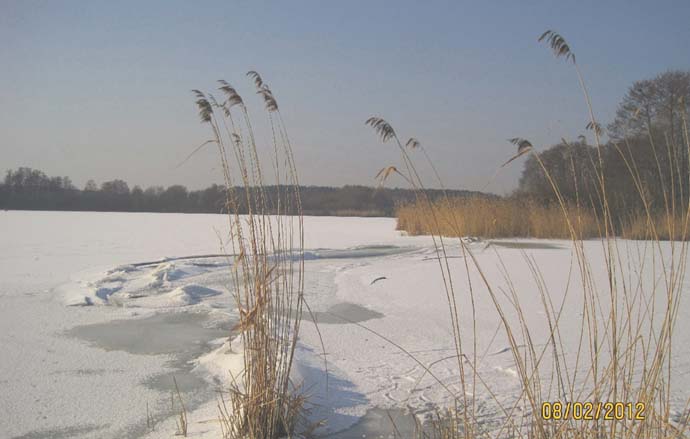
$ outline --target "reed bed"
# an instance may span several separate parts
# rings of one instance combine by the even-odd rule
[[[432,438],[641,439],[686,437],[687,423],[672,414],[672,343],[688,259],[687,234],[690,205],[649,199],[644,189],[639,191],[645,210],[625,221],[612,215],[607,198],[605,173],[600,156],[592,158],[599,166],[593,183],[599,192],[591,210],[567,204],[542,163],[543,171],[551,183],[557,202],[548,208],[518,200],[452,199],[447,196],[433,202],[419,173],[413,150],[422,150],[424,159],[433,166],[426,151],[414,137],[404,144],[390,124],[378,116],[366,120],[384,143],[394,143],[402,164],[384,167],[378,175],[382,182],[396,174],[415,190],[416,203],[398,208],[399,227],[411,234],[431,234],[446,298],[460,385],[453,408],[439,411],[434,423],[419,426],[416,437]],[[223,438],[273,439],[294,434],[303,414],[305,398],[289,381],[302,312],[304,275],[302,210],[291,145],[273,93],[256,72],[248,73],[265,105],[272,131],[272,175],[277,184],[285,183],[284,193],[271,201],[261,188],[267,183],[249,116],[242,97],[226,81],[219,82],[223,100],[195,90],[201,121],[209,126],[213,137],[202,145],[213,144],[218,148],[225,178],[231,235],[229,241],[239,322],[234,331],[241,337],[244,357],[243,372],[233,376],[228,392],[219,397],[220,424]],[[566,294],[557,300],[545,283],[540,269],[527,254],[523,254],[543,307],[543,317],[551,330],[546,340],[535,338],[520,305],[520,292],[510,280],[512,268],[506,267],[505,279],[488,279],[469,245],[462,238],[468,235],[495,237],[521,236],[569,239],[572,246],[572,263],[563,287]],[[487,431],[478,420],[474,389],[490,390],[478,372],[476,332],[464,333],[459,322],[463,319],[476,322],[475,298],[479,295],[489,298],[500,320],[523,391],[512,406],[502,406],[497,399],[502,425]],[[543,402],[605,402],[610,401],[645,404],[644,419],[585,420],[542,415]],[[599,155],[601,135],[580,70],[565,39],[551,30],[541,36],[557,56],[573,64],[585,97]],[[578,346],[565,346],[561,319],[568,294],[581,298]],[[593,258],[582,241],[594,237],[603,251],[606,279],[603,284],[592,269]],[[518,152],[505,166],[522,155],[535,154],[530,141],[514,137]],[[449,261],[448,250],[451,243],[462,252],[464,263],[460,269]],[[648,239],[632,249],[616,237]],[[409,352],[382,334],[376,334],[409,356]],[[247,216],[238,215],[240,200],[250,209]],[[571,352],[577,352],[574,366],[563,359]],[[651,271],[651,284],[635,275]],[[629,256],[653,255],[654,264],[649,268],[646,257]],[[690,149],[686,126],[683,148]],[[472,282],[471,272],[479,275],[480,283]],[[649,206],[662,204],[664,209],[652,211]],[[444,187],[434,167],[436,182]],[[243,190],[234,189],[238,180]]]
[[[224,80],[218,81],[218,90],[223,99],[216,99],[212,94],[194,90],[201,121],[210,127],[211,137],[197,149],[214,144],[218,150],[226,188],[226,204],[230,229],[226,251],[232,256],[231,271],[236,288],[234,295],[240,319],[232,334],[241,338],[244,369],[232,376],[228,391],[219,395],[219,419],[223,438],[271,439],[292,435],[301,417],[305,398],[290,381],[290,374],[297,341],[304,302],[303,218],[298,179],[288,134],[273,93],[257,72],[248,73],[265,108],[271,129],[272,144],[267,147],[270,167],[266,170],[245,102],[233,86]],[[264,189],[268,179],[280,188],[278,195],[272,202]],[[249,213],[240,216],[240,205],[245,205]]]
[[[572,204],[565,205],[566,217],[561,206],[557,204],[546,205],[527,199],[513,198],[455,197],[431,202],[431,210],[425,203],[420,201],[401,205],[396,208],[397,230],[404,231],[410,236],[425,235],[437,235],[446,237],[471,236],[486,238],[527,238],[550,239],[571,239],[571,225],[578,239],[588,239],[599,238],[603,228],[594,210],[576,206]],[[622,238],[636,240],[683,240],[689,236],[684,217],[683,212],[669,213],[661,212],[648,215],[642,212],[614,216],[612,228],[614,235]]]
[[[392,126],[380,116],[366,120],[383,143],[393,144],[402,164],[385,166],[378,175],[383,181],[397,174],[417,192],[416,204],[399,208],[399,227],[412,234],[429,233],[433,241],[448,307],[448,314],[460,384],[454,408],[438,410],[437,420],[417,429],[416,438],[470,439],[479,438],[582,439],[686,438],[690,401],[685,401],[681,416],[672,412],[673,378],[672,361],[673,341],[688,261],[688,224],[690,205],[686,197],[677,202],[670,198],[650,200],[632,163],[628,166],[645,210],[627,221],[613,216],[608,200],[605,173],[601,156],[601,127],[596,121],[585,82],[568,43],[560,34],[550,30],[539,37],[560,58],[572,63],[586,102],[597,149],[592,161],[597,171],[591,183],[597,188],[590,215],[567,204],[529,140],[513,138],[519,152],[505,164],[525,154],[534,154],[550,184],[558,203],[550,209],[508,201],[491,201],[476,199],[431,201],[409,141],[405,144]],[[519,274],[499,260],[505,271],[504,279],[489,279],[471,248],[462,238],[468,234],[490,236],[529,236],[565,238],[571,240],[571,265],[564,268],[564,293],[556,297],[546,285],[541,268],[523,251],[523,256],[543,307],[542,317],[549,328],[549,336],[536,338],[528,323],[538,317],[523,313],[521,295],[510,278]],[[476,328],[468,333],[461,331],[461,320],[476,321],[475,297],[490,298],[509,346],[522,391],[515,403],[505,407],[493,396],[503,420],[500,428],[485,429],[478,418],[474,390],[481,389],[495,395],[478,372]],[[597,415],[590,419],[553,413],[545,417],[542,404],[555,402],[563,404],[616,402],[644,406],[644,417],[624,416],[606,420]],[[576,295],[580,302],[579,341],[575,346],[565,344],[564,328],[559,327],[562,315],[576,311],[564,308],[568,295]],[[453,265],[447,256],[451,245],[462,252],[464,264]],[[669,150],[690,149],[686,118],[682,145],[665,145]],[[601,265],[603,255],[605,275],[603,281],[592,265]],[[682,176],[674,175],[659,180],[678,183]],[[595,237],[594,246],[584,244],[583,237]],[[645,240],[624,242],[617,235]],[[670,169],[682,169],[683,163],[674,162]],[[683,191],[681,186],[667,188],[668,192]],[[575,353],[575,364],[565,358]],[[668,153],[674,161],[683,155]],[[482,281],[473,283],[471,272]],[[656,155],[669,152],[660,147]]]
[[[570,230],[559,205],[546,206],[527,200],[473,197],[438,200],[431,203],[433,212],[422,201],[399,206],[396,210],[397,229],[406,232],[410,235],[427,235],[432,234],[449,237],[460,236],[475,236],[487,238],[507,238],[512,237],[570,239]],[[575,219],[576,232],[582,238],[598,237],[599,229],[596,217],[591,211],[573,206],[567,206],[568,215]]]
[[[639,240],[652,240],[675,241],[687,240],[690,236],[688,232],[688,221],[683,212],[673,213],[662,213],[664,212],[648,216],[644,215],[638,215],[628,220],[623,220],[621,226],[622,231],[621,236],[626,239]]]

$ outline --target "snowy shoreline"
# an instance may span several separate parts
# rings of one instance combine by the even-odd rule
[[[0,230],[12,231],[0,235],[0,246],[8,250],[0,255],[1,345],[7,354],[0,358],[1,383],[0,410],[7,414],[0,426],[11,438],[41,434],[53,437],[168,437],[175,429],[169,406],[172,374],[180,377],[184,398],[189,400],[190,437],[218,437],[216,389],[228,381],[230,372],[242,367],[239,345],[230,346],[227,337],[235,317],[227,258],[212,256],[223,252],[219,238],[227,228],[226,218],[217,215],[125,214],[13,211],[0,213]],[[461,390],[446,301],[436,255],[429,237],[406,237],[395,230],[395,219],[305,217],[306,278],[305,295],[319,323],[327,353],[329,378],[326,386],[321,345],[311,320],[303,320],[292,379],[309,391],[312,421],[327,420],[321,434],[367,431],[387,422],[377,410],[411,408],[423,419],[454,400],[445,388]],[[526,253],[538,264],[555,302],[561,299],[572,258],[571,244],[567,241],[501,240],[474,242],[470,244],[486,275],[499,285],[505,282],[502,264],[510,268],[510,276],[520,294],[535,337],[542,343],[548,330],[536,287],[523,258]],[[457,275],[462,333],[470,335],[477,329],[476,354],[481,375],[492,388],[500,389],[500,403],[512,404],[520,393],[520,382],[492,303],[478,291],[475,322],[469,318],[468,293],[463,283],[464,261],[456,243],[449,243],[449,265]],[[679,417],[690,392],[690,333],[681,327],[676,333],[673,361],[676,393],[671,397]],[[501,419],[494,402],[478,384],[467,396],[476,400],[477,418],[488,431]],[[444,386],[432,379],[415,361],[353,321],[392,339],[430,367]],[[574,311],[561,321],[566,343],[576,338],[580,316]],[[600,242],[583,243],[593,261],[602,256]],[[147,404],[157,422],[156,430],[148,433],[146,423]],[[567,309],[579,309],[578,295],[568,295]],[[688,302],[683,300],[678,314],[689,316]],[[596,281],[601,283],[604,272],[594,263]],[[621,242],[622,246],[642,246],[642,242]],[[478,272],[470,276],[479,285]],[[568,351],[563,361],[572,361]]]

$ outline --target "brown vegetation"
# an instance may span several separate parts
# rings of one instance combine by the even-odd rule
[[[491,238],[524,237],[540,238],[569,239],[571,234],[560,207],[556,205],[544,206],[535,202],[512,198],[506,199],[491,199],[476,197],[470,198],[451,198],[432,202],[431,211],[426,203],[420,202],[403,205],[396,210],[397,228],[411,235],[472,236]],[[595,216],[590,211],[572,206],[567,207],[569,215],[576,219],[575,227],[580,237],[587,238],[598,236],[599,230]]]
[[[510,238],[571,239],[571,231],[562,208],[557,204],[544,205],[533,200],[517,198],[501,198],[467,197],[433,201],[430,209],[428,204],[420,201],[399,206],[396,210],[397,229],[403,231],[412,236],[419,235],[434,235],[450,237],[463,236],[473,236],[487,238]],[[619,217],[614,227],[617,236],[628,239],[641,240],[683,240],[689,238],[689,231],[682,211],[672,215],[661,212],[648,217],[642,213]],[[602,227],[595,211],[569,204],[565,207],[577,239],[600,238],[602,231]]]
[[[249,72],[264,103],[274,135],[269,149],[272,153],[272,176],[279,186],[277,200],[270,200],[265,191],[265,170],[262,166],[254,133],[244,101],[233,87],[225,81],[219,81],[219,89],[225,98],[221,103],[211,95],[194,90],[201,121],[210,127],[212,139],[203,143],[217,145],[225,181],[225,206],[230,224],[229,253],[234,255],[231,271],[235,288],[234,296],[240,320],[232,330],[241,337],[244,368],[232,376],[227,397],[221,392],[219,407],[222,436],[226,438],[272,439],[292,434],[301,413],[304,398],[289,380],[298,336],[303,306],[304,269],[302,208],[298,181],[289,138],[275,99],[270,89],[256,72]],[[246,206],[246,215],[240,216],[240,205]]]
[[[673,375],[672,367],[673,335],[688,262],[687,232],[690,207],[687,198],[690,139],[685,111],[681,111],[682,133],[658,149],[650,133],[652,163],[643,163],[645,173],[625,151],[626,143],[615,143],[606,151],[601,141],[602,129],[595,119],[588,92],[569,45],[561,35],[548,30],[538,40],[545,40],[556,56],[573,64],[587,104],[594,145],[586,150],[584,162],[566,161],[574,186],[574,201],[563,195],[566,188],[539,154],[531,148],[526,152],[552,203],[525,202],[520,198],[497,200],[430,200],[411,154],[388,122],[379,117],[367,120],[383,142],[393,142],[403,163],[383,176],[399,175],[417,191],[416,203],[398,209],[399,227],[413,234],[428,233],[432,237],[447,300],[460,384],[455,407],[438,412],[438,419],[425,427],[419,425],[416,438],[460,439],[516,437],[532,439],[686,438],[688,401],[680,418],[672,415]],[[550,333],[546,340],[536,339],[528,323],[535,317],[524,315],[519,293],[511,280],[511,267],[505,267],[505,279],[488,279],[469,245],[461,238],[467,235],[560,237],[571,240],[572,259],[564,286],[565,294],[557,299],[549,292],[540,269],[527,253],[523,255],[539,294]],[[490,298],[508,340],[522,391],[518,402],[503,407],[477,371],[476,328],[469,334],[461,332],[461,318],[476,322],[475,299],[479,295]],[[646,407],[644,419],[582,420],[559,416],[545,419],[541,410],[543,402],[566,402],[576,401],[641,403]],[[576,294],[582,303],[578,346],[565,346],[559,322],[562,315],[567,294]],[[476,416],[474,388],[483,388],[493,396],[504,421],[499,430],[485,431]],[[608,179],[605,152],[617,152],[619,165],[628,173],[626,198],[621,203],[607,188],[614,180]],[[606,280],[597,282],[590,253],[582,238],[596,236],[603,254]],[[465,262],[455,269],[449,262],[448,250],[451,242],[459,247]],[[458,296],[469,296],[470,306],[459,307]],[[587,196],[581,197],[580,185],[586,174]],[[621,243],[617,236],[647,240]],[[576,351],[576,364],[568,364],[567,357]],[[472,281],[471,272],[478,274],[482,282]],[[668,238],[679,239],[662,244]]]

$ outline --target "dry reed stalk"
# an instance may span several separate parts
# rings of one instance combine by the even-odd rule
[[[175,377],[173,375],[173,380],[175,388],[175,393],[178,399],[180,406],[180,411],[177,416],[176,421],[176,427],[177,429],[175,435],[187,437],[188,429],[188,425],[187,412]],[[174,411],[174,399],[171,395],[172,408]]]
[[[292,434],[300,417],[304,399],[290,383],[290,373],[298,336],[304,299],[303,221],[298,179],[290,141],[273,93],[257,72],[247,73],[253,80],[266,109],[272,133],[271,164],[276,185],[280,188],[277,199],[269,199],[264,189],[266,180],[255,135],[245,103],[234,87],[225,81],[219,81],[224,100],[220,103],[210,94],[194,91],[201,121],[209,125],[213,136],[212,143],[218,147],[227,193],[227,206],[230,229],[230,251],[235,255],[231,271],[237,289],[234,294],[240,319],[234,330],[240,333],[243,349],[244,368],[238,376],[233,376],[227,400],[222,394],[218,405],[223,438],[271,439]],[[247,215],[239,215],[240,205],[246,205]],[[234,189],[237,179],[241,182],[241,190]]]
[[[562,56],[574,64],[590,115],[590,127],[595,133],[599,163],[596,176],[598,190],[591,209],[583,211],[579,199],[575,207],[566,204],[548,171],[529,145],[551,185],[558,202],[557,206],[540,211],[538,207],[530,206],[531,215],[524,215],[516,224],[513,220],[517,207],[509,201],[492,202],[485,200],[448,200],[432,203],[410,157],[399,142],[395,130],[382,117],[367,120],[384,142],[391,140],[397,142],[406,171],[405,178],[418,193],[416,203],[399,209],[399,226],[411,233],[430,233],[437,253],[450,313],[457,358],[463,358],[463,335],[458,328],[459,315],[453,279],[456,273],[450,270],[443,235],[460,238],[469,233],[499,236],[503,233],[529,237],[531,233],[554,234],[571,240],[573,251],[565,292],[560,302],[555,302],[536,261],[523,254],[540,296],[549,329],[548,339],[543,344],[535,341],[520,303],[520,293],[510,279],[510,272],[498,255],[505,274],[505,287],[486,276],[473,252],[462,239],[457,239],[465,257],[465,275],[474,317],[474,291],[479,288],[489,296],[500,319],[522,386],[522,393],[512,407],[503,407],[478,373],[476,356],[469,362],[472,369],[472,385],[482,384],[506,416],[500,430],[483,431],[475,414],[473,401],[464,396],[456,399],[457,408],[441,417],[449,422],[432,424],[430,430],[417,431],[417,437],[466,438],[485,437],[570,438],[684,438],[688,422],[674,423],[671,417],[672,376],[671,369],[672,341],[687,263],[690,205],[682,196],[679,203],[673,195],[681,175],[659,176],[662,181],[670,181],[671,186],[664,189],[663,215],[650,210],[653,202],[644,191],[634,164],[626,163],[635,183],[644,208],[643,215],[631,218],[622,229],[624,237],[644,237],[652,240],[639,242],[622,241],[613,236],[617,226],[610,211],[601,152],[601,128],[594,119],[589,95],[574,55],[561,35],[548,30],[538,39],[547,41],[558,58]],[[611,401],[640,402],[646,405],[645,419],[633,421],[629,419],[584,421],[569,419],[545,420],[541,415],[541,403],[555,400],[600,402]],[[560,324],[567,297],[575,290],[583,303],[578,346],[566,346]],[[606,279],[605,285],[599,284],[591,265],[593,257],[583,243],[584,236],[596,236],[604,258]],[[686,119],[684,145],[668,145],[670,160],[683,156],[673,151],[690,148]],[[463,364],[459,361],[461,392],[466,395],[467,386]],[[470,280],[468,262],[481,279],[481,285],[473,285]],[[498,298],[497,290],[507,288],[508,306]],[[559,360],[574,349],[576,356],[573,364]],[[520,405],[526,408],[526,423],[515,415]],[[651,271],[652,286],[645,282],[641,274]],[[681,169],[681,163],[673,163],[671,174]],[[667,237],[675,240],[663,246],[661,240]],[[481,218],[474,223],[477,211]],[[509,318],[509,311],[518,317]],[[558,384],[551,387],[554,378]]]

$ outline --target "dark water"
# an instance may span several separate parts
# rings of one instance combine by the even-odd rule
[[[400,409],[394,409],[386,410],[378,408],[374,408],[369,410],[355,425],[341,432],[325,436],[330,439],[374,438],[409,438],[414,437],[416,426],[415,422],[410,414],[404,410]]]
[[[123,351],[138,355],[169,355],[165,370],[151,376],[141,383],[146,387],[163,393],[176,394],[176,381],[182,399],[188,411],[192,410],[206,401],[215,394],[214,386],[192,371],[193,365],[192,361],[212,349],[210,342],[229,335],[234,322],[228,321],[220,324],[210,320],[207,312],[171,312],[157,314],[138,319],[119,320],[75,327],[65,333],[66,335],[84,340],[106,351]],[[122,437],[140,437],[148,432],[146,425],[138,425],[122,433]],[[169,406],[152,414],[159,420],[178,414]],[[48,437],[71,437],[85,432],[67,431],[52,431]],[[44,436],[26,436],[39,438]],[[101,427],[93,426],[94,430]]]
[[[561,249],[565,247],[557,244],[542,242],[534,241],[530,242],[516,241],[489,241],[488,244],[490,246],[494,246],[513,249]]]
[[[373,319],[381,318],[385,315],[378,312],[353,303],[343,302],[329,307],[327,311],[316,311],[311,314],[304,312],[302,319],[313,322],[314,320],[319,324],[341,324],[358,323]]]

